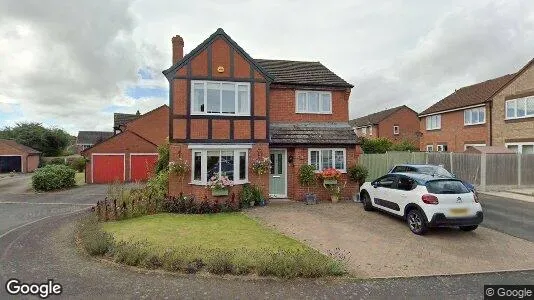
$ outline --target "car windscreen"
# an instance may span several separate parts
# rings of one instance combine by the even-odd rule
[[[470,192],[461,181],[457,180],[434,180],[426,182],[426,186],[428,192],[435,194],[462,194]]]
[[[453,175],[443,168],[438,166],[427,166],[423,167],[419,167],[418,170],[421,173],[433,176],[443,177],[447,178],[451,178],[454,176]]]

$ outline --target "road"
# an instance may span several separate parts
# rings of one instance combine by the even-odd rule
[[[480,194],[479,197],[485,213],[482,226],[506,233],[510,235],[514,236],[534,242],[534,203],[505,198],[484,194]]]
[[[244,279],[240,278],[190,275],[177,275],[156,271],[138,271],[125,267],[97,261],[81,253],[74,243],[75,221],[83,215],[88,206],[105,195],[106,186],[89,185],[62,192],[43,194],[14,194],[0,193],[0,258],[0,280],[3,284],[10,278],[17,278],[25,282],[45,282],[50,278],[63,286],[63,298],[104,298],[108,299],[139,298],[248,298],[279,298],[298,299],[307,297],[312,298],[389,298],[393,295],[398,298],[482,298],[483,284],[534,284],[534,271],[409,278],[369,280],[356,280],[344,278],[311,280]],[[0,298],[8,298],[3,287],[0,292]],[[491,211],[493,206],[486,208]]]

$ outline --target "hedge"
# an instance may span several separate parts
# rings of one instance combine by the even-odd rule
[[[65,165],[47,165],[43,167],[36,170],[32,177],[32,185],[35,190],[40,191],[49,191],[68,188],[75,186],[75,170]]]

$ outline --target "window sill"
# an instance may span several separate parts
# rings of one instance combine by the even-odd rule
[[[336,169],[338,171],[342,174],[346,174],[347,173],[346,170],[342,170]],[[323,171],[316,171],[318,170],[314,171],[314,173],[319,174]]]
[[[331,112],[300,112],[298,111],[295,113],[300,114],[311,114],[326,115],[330,115],[333,113]]]
[[[251,115],[250,113],[246,114],[238,114],[220,113],[211,113],[195,112],[191,112],[190,115],[193,116],[206,116],[204,117],[216,116],[235,117],[250,117]]]
[[[197,182],[198,181],[193,181],[188,183],[190,185],[198,186],[202,186],[206,187],[207,185],[207,183]],[[234,186],[247,184],[251,182],[248,181],[237,181],[239,182],[234,182]]]
[[[524,117],[510,118],[504,119],[505,123],[509,123],[526,122],[532,121],[534,120],[534,116],[527,116],[529,117]]]
[[[440,128],[430,129],[427,128],[426,131],[440,131],[441,130],[441,126]]]
[[[466,124],[464,122],[464,127],[478,127],[485,126],[486,124],[486,122],[482,123],[468,124]]]

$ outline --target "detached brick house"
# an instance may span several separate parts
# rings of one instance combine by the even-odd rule
[[[349,122],[355,131],[358,137],[373,138],[386,138],[394,142],[409,141],[417,145],[419,144],[419,118],[417,112],[405,105],[395,107],[354,119]]]
[[[291,198],[299,201],[307,190],[298,184],[298,170],[304,164],[312,164],[318,170],[329,167],[334,167],[344,172],[343,179],[347,180],[346,169],[356,163],[359,151],[356,137],[348,123],[348,102],[352,86],[318,62],[254,59],[222,30],[220,28],[188,54],[183,57],[183,39],[179,36],[173,37],[173,66],[163,72],[169,81],[170,91],[170,121],[169,125],[170,141],[170,160],[175,161],[180,158],[190,163],[191,169],[183,185],[175,176],[171,176],[169,182],[169,194],[176,196],[182,191],[187,194],[193,194],[200,199],[213,197],[206,187],[208,179],[216,174],[225,173],[235,184],[231,191],[237,194],[243,184],[248,182],[261,187],[265,196]],[[256,175],[250,167],[253,162],[268,156],[273,164],[270,174]],[[322,199],[330,198],[325,189],[320,184],[312,189]],[[349,181],[342,195],[351,196],[358,187]]]
[[[534,153],[534,60],[531,61],[517,72],[469,86],[461,88],[425,110],[419,116],[422,135],[420,149],[424,151],[440,151],[463,152],[468,146],[504,146],[521,153]]]

